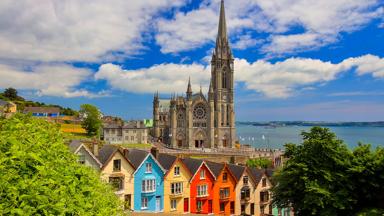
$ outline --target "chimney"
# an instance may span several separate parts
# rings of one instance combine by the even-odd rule
[[[98,157],[99,155],[99,150],[98,143],[97,142],[93,142],[93,152],[94,156]]]
[[[152,155],[153,155],[155,159],[158,159],[159,154],[159,150],[155,147],[152,147],[150,151]]]

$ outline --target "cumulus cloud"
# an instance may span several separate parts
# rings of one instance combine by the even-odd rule
[[[235,78],[236,82],[244,83],[246,88],[261,93],[269,98],[286,98],[295,95],[299,89],[302,91],[309,90],[313,90],[313,84],[323,84],[333,80],[341,73],[350,71],[354,69],[358,75],[370,74],[375,77],[384,77],[384,58],[371,55],[366,55],[359,57],[346,59],[339,63],[325,62],[317,59],[301,58],[290,58],[283,61],[273,63],[263,60],[259,60],[255,62],[251,63],[244,59],[235,59]],[[96,74],[96,79],[105,80],[114,88],[130,92],[148,93],[152,93],[158,90],[164,93],[185,92],[188,76],[192,77],[192,81],[195,87],[201,84],[203,84],[205,93],[209,84],[210,74],[210,68],[203,65],[197,64],[186,65],[184,64],[162,64],[147,68],[135,70],[124,70],[120,66],[112,64],[105,64],[101,66]]]
[[[239,0],[226,2],[227,21],[231,37],[234,43],[236,48],[242,49],[248,45],[239,46],[238,36],[244,34],[244,31],[252,31],[265,33],[269,34],[260,50],[269,55],[294,53],[318,48],[339,41],[341,32],[350,32],[358,30],[375,18],[381,18],[384,14],[384,10],[382,5],[379,0],[368,0],[364,1],[358,0],[324,0],[320,1],[316,0]],[[159,33],[156,35],[158,45],[160,44],[164,53],[173,52],[177,52],[194,49],[202,46],[214,40],[218,21],[218,9],[220,0],[206,0],[201,3],[200,7],[195,10],[188,12],[179,12],[171,19],[164,19],[158,22]],[[293,31],[298,29],[302,32]]]
[[[30,0],[15,1],[11,0],[1,0],[0,5],[0,58],[7,59],[15,59],[45,61],[99,61],[117,55],[130,55],[142,47],[142,34],[151,28],[150,23],[159,11],[183,5],[185,0],[118,0],[108,3],[102,0],[83,1],[73,0],[42,0],[38,1]]]
[[[121,68],[121,66],[113,64],[105,64],[100,66],[99,70],[95,75],[96,80],[106,80],[113,88],[130,92],[141,93],[153,93],[157,91],[164,93],[182,93],[186,91],[187,87],[188,77],[191,77],[192,87],[194,92],[199,91],[199,85],[204,86],[203,91],[206,91],[209,83],[210,72],[208,68],[202,65],[196,64],[187,65],[185,64],[166,64],[156,65],[152,67],[135,70],[125,70]]]
[[[32,90],[40,96],[48,96],[73,97],[97,97],[104,96],[108,93],[104,91],[97,93],[92,93],[83,89],[77,89],[76,87],[85,80],[91,77],[91,72],[86,69],[75,68],[69,65],[59,64],[44,64],[26,68],[14,67],[8,65],[0,64],[0,88],[13,87],[20,90]]]

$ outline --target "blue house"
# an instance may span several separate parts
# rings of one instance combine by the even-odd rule
[[[151,153],[142,150],[130,149],[126,154],[126,156],[135,167],[136,171],[134,173],[134,203],[133,210],[140,212],[162,212],[164,203],[163,204],[164,196],[164,178],[165,170],[159,163],[156,159],[157,151]]]

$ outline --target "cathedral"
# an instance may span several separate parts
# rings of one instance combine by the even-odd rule
[[[186,97],[176,96],[172,95],[171,99],[160,99],[158,93],[155,94],[153,104],[153,117],[154,121],[153,134],[155,138],[173,148],[184,148],[189,149],[200,148],[214,149],[221,148],[234,148],[236,139],[234,100],[234,59],[230,48],[228,39],[225,15],[224,3],[221,0],[220,16],[219,20],[218,33],[216,41],[216,46],[212,55],[211,66],[211,76],[209,89],[207,97],[202,93],[201,87],[198,93],[193,93],[191,83],[189,78],[186,94]]]

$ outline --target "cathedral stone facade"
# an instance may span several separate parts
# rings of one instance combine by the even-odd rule
[[[211,65],[211,77],[209,90],[207,98],[203,93],[201,87],[198,93],[193,94],[190,79],[189,81],[186,93],[186,97],[172,96],[171,99],[160,99],[158,93],[155,94],[153,103],[154,135],[155,137],[173,148],[186,148],[190,149],[197,148],[207,148],[211,149],[218,148],[233,148],[236,140],[234,98],[234,59],[229,45],[227,33],[224,5],[222,0],[221,5],[218,32],[215,49],[212,56]]]

